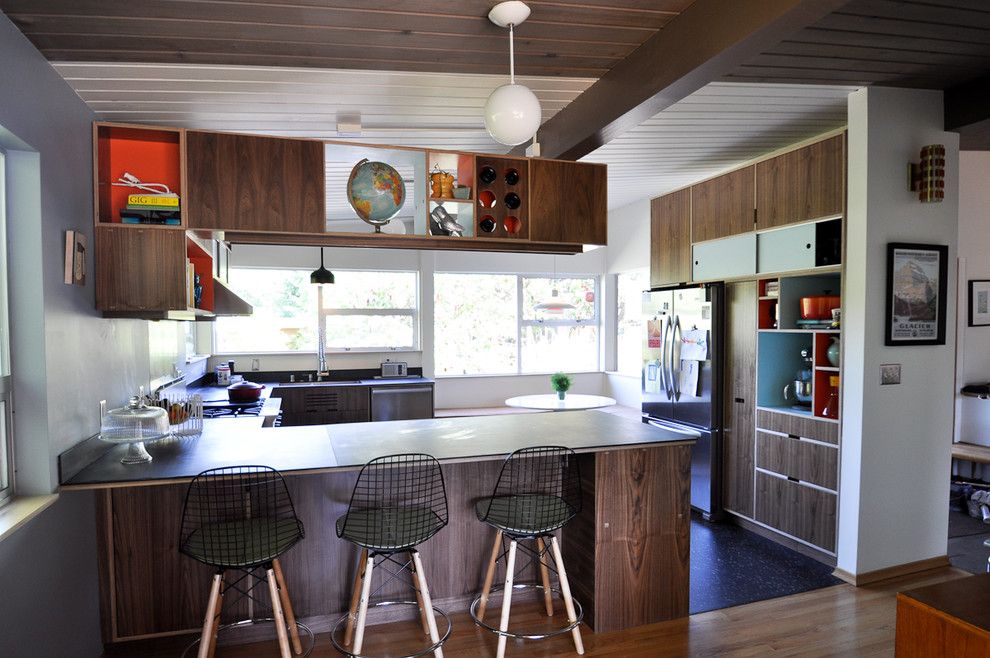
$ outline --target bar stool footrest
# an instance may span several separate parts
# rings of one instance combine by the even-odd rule
[[[470,608],[470,614],[475,624],[497,635],[512,638],[528,640],[542,640],[568,633],[581,624],[583,620],[583,608],[577,599],[572,599],[575,610],[576,620],[562,627],[541,633],[518,633],[510,631],[503,631],[490,625],[477,617],[477,610],[481,599],[480,595],[472,601]],[[539,584],[521,583],[512,585],[512,590],[538,590],[543,591],[544,587]],[[504,591],[504,586],[492,586],[489,595],[489,606],[493,606],[491,601],[494,595]],[[559,589],[551,587],[550,591],[562,598],[562,594]]]
[[[452,630],[452,626],[449,616],[442,610],[434,606],[432,611],[441,617],[446,624],[446,629],[437,642],[419,650],[414,653],[393,657],[396,658],[416,658],[433,652],[444,644],[450,636]],[[354,654],[344,647],[338,639],[338,633],[350,615],[345,614],[337,620],[332,629],[330,638],[334,648],[341,653],[352,658],[373,658],[364,654]],[[397,606],[413,606],[419,608],[418,601],[382,601],[369,605],[370,608]]]
[[[300,657],[305,658],[309,656],[313,651],[315,647],[315,637],[313,631],[306,625],[297,621],[296,625],[300,633],[300,638],[306,637],[302,644],[308,643]],[[262,623],[275,623],[275,618],[260,618],[246,620],[220,625],[217,631],[218,638],[224,631],[247,626],[251,626]],[[198,637],[192,642],[186,646],[181,655],[181,658],[195,654],[190,654],[190,650],[199,645],[202,638]]]

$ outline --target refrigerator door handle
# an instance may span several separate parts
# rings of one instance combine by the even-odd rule
[[[671,387],[671,382],[667,377],[667,368],[671,367],[667,359],[667,346],[669,342],[667,338],[673,328],[674,324],[669,315],[664,315],[663,332],[663,343],[660,344],[660,378],[663,383],[663,390],[667,395],[667,400],[671,400],[675,397]]]
[[[679,428],[675,426],[664,423],[654,420],[647,420],[647,424],[668,431],[691,438],[700,438],[700,433],[692,430]]]
[[[678,345],[679,340],[678,336],[681,332],[679,315],[672,320],[672,331],[670,349],[670,360],[669,369],[671,394],[674,401],[679,401],[680,395],[679,383],[680,365],[677,359],[675,359],[675,349]],[[678,358],[680,351],[678,349]]]

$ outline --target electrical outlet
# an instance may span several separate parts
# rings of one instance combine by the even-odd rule
[[[254,371],[259,371],[260,369],[260,360],[256,358],[252,359],[251,366],[251,370]]]
[[[880,364],[880,385],[899,385],[901,382],[901,364]]]

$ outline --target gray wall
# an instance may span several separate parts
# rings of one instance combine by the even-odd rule
[[[92,258],[89,263],[85,288],[62,284],[62,254],[65,229],[85,230],[92,254],[92,179],[91,112],[7,18],[0,13],[0,144],[8,151],[9,230],[11,282],[12,351],[15,381],[17,484],[19,493],[48,493],[57,489],[56,455],[99,429],[98,400],[121,403],[133,389],[149,380],[148,334],[146,322],[103,320],[95,313]],[[100,655],[93,496],[66,493],[52,506],[0,544],[0,571],[3,575],[4,596],[0,598],[0,656],[91,656]]]

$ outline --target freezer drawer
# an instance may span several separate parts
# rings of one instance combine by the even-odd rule
[[[422,386],[402,386],[372,387],[371,392],[371,421],[405,420],[429,418],[434,418],[434,394],[433,387],[429,385]]]

